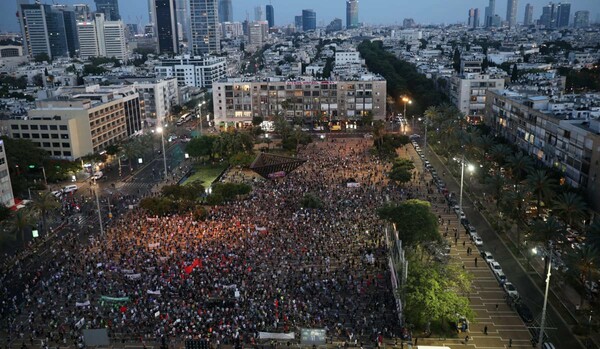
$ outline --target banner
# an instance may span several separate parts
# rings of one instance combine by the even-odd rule
[[[128,297],[117,297],[101,296],[100,299],[101,301],[114,302],[127,302],[131,299]]]
[[[134,270],[132,269],[122,269],[121,271],[126,274],[133,274],[134,272]]]
[[[295,334],[293,332],[287,333],[281,333],[263,332],[259,332],[259,339],[265,339],[286,340],[292,340],[295,338]]]
[[[185,273],[187,274],[191,274],[191,273],[195,267],[202,267],[202,263],[197,257],[192,263],[192,264],[184,268]]]
[[[83,307],[90,306],[90,301],[88,300],[84,302],[76,302],[76,306],[79,307]]]
[[[347,188],[353,188],[360,187],[360,183],[353,182],[349,182],[348,184],[347,182]]]
[[[139,273],[135,274],[126,274],[125,276],[130,280],[136,280],[141,278],[141,274]]]
[[[154,290],[147,290],[147,294],[155,295],[159,295],[161,294],[160,290],[152,291]]]
[[[153,244],[148,244],[148,248],[152,249],[160,246],[160,243],[151,243]]]
[[[83,318],[81,318],[75,325],[75,326],[77,329],[81,329],[85,323],[85,319]]]

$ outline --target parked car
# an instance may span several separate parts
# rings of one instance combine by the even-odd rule
[[[517,302],[515,306],[516,311],[525,323],[529,323],[533,322],[534,318],[532,313],[530,309],[522,302]]]
[[[52,191],[52,193],[51,191],[52,195],[56,196],[55,197],[60,199],[62,197],[63,193],[62,191]]]
[[[94,173],[90,178],[92,180],[98,180],[103,177],[103,173],[102,171],[98,171]]]
[[[500,271],[494,271],[494,275],[501,286],[503,286],[507,279],[505,275],[502,270],[498,270]]]
[[[504,291],[508,294],[507,295],[515,299],[519,298],[519,294],[515,286],[510,282],[505,282],[503,286]]]
[[[489,263],[490,269],[491,269],[493,273],[500,272],[502,272],[502,268],[498,262],[494,260]]]
[[[63,193],[67,194],[70,193],[74,192],[78,190],[78,186],[73,184],[74,185],[68,185],[63,188]]]
[[[487,264],[488,264],[493,261],[494,261],[494,258],[491,252],[487,251],[483,251],[482,253],[481,251],[481,255]]]
[[[481,246],[483,245],[483,241],[481,237],[476,234],[473,237],[473,242],[474,242],[476,246]]]

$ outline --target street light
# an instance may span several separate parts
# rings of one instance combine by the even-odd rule
[[[551,247],[550,252],[547,257],[547,274],[546,274],[544,299],[542,312],[542,316],[540,324],[540,330],[537,345],[537,347],[541,349],[543,345],[543,338],[545,325],[547,306],[548,297],[550,281],[552,266],[552,259],[553,255],[552,244]]]
[[[412,104],[412,100],[411,100],[407,97],[403,97],[402,100],[404,103],[404,110],[403,117],[407,120],[406,112],[407,104]],[[413,120],[413,129],[414,127],[414,118]]]
[[[461,221],[461,215],[463,211],[462,208],[463,189],[464,183],[464,179],[465,161],[465,157],[463,153],[461,161],[461,179],[460,184],[459,205],[458,219],[457,232],[457,237],[460,231]],[[470,163],[467,167],[468,171],[472,173],[474,171],[475,167],[471,164]]]
[[[98,214],[99,223],[100,227],[101,236],[104,236],[104,230],[102,217],[100,204],[99,200],[98,189],[98,184],[94,184],[95,191],[94,189],[94,191],[96,202]]]
[[[201,136],[203,132],[202,117],[202,106],[206,104],[206,101],[202,101],[204,102],[198,104],[197,108],[199,109],[199,115],[197,112],[197,118],[199,119],[200,127],[200,134]]]
[[[163,154],[164,172],[165,179],[166,181],[167,175],[167,164],[165,148],[164,134],[164,130],[163,127],[159,126],[158,128],[157,126],[156,132],[160,133],[161,135],[162,150]]]

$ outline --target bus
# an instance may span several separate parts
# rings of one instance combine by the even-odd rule
[[[190,121],[192,117],[191,113],[187,113],[183,115],[182,115],[178,121],[177,121],[176,125],[179,126],[183,125],[185,122]]]

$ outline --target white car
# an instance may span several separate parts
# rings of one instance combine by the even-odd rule
[[[103,177],[103,173],[102,171],[98,171],[94,173],[90,178],[92,180],[97,180]]]
[[[486,262],[488,264],[489,264],[494,261],[495,261],[493,256],[492,253],[491,253],[487,251],[483,251],[485,252],[481,252],[481,255]]]
[[[498,270],[500,271],[494,271],[494,275],[498,281],[502,286],[506,281],[506,277],[502,270]]]
[[[503,288],[504,290],[508,295],[509,296],[513,298],[519,298],[519,294],[515,286],[510,282],[506,282],[503,284]]]
[[[475,234],[473,236],[472,234],[472,239],[475,245],[478,246],[479,246],[483,245],[483,241],[481,237],[479,235]]]
[[[52,195],[56,196],[55,197],[60,199],[62,197],[63,193],[62,191],[52,191],[52,193],[51,191]]]
[[[498,262],[494,260],[489,263],[489,265],[493,272],[496,273],[498,271],[502,272],[502,268]]]

